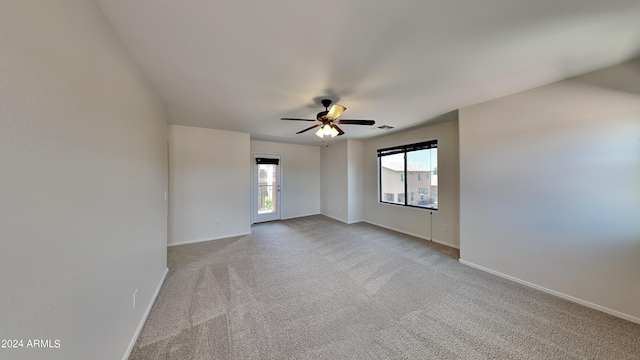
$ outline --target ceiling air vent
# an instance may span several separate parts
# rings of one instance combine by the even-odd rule
[[[381,125],[383,126],[379,126],[378,128],[384,130],[389,130],[394,128],[393,126],[387,125]]]

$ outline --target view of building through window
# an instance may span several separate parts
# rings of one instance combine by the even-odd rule
[[[390,149],[378,150],[379,156],[380,190],[380,201],[418,207],[438,209],[437,140],[425,143],[408,145]]]

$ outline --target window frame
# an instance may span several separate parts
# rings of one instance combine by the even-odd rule
[[[404,172],[402,176],[406,180],[408,175],[407,166],[407,153],[417,151],[438,148],[438,139],[428,141],[380,149],[377,150],[378,164],[378,197],[379,203],[413,208],[431,211],[438,211],[440,208],[412,205],[408,204],[408,181],[407,181],[402,181],[404,186],[404,204],[393,202],[388,202],[383,199],[382,186],[382,157],[389,155],[402,153],[404,160]]]

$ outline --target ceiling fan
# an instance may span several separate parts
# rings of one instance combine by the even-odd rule
[[[325,135],[333,137],[343,135],[344,131],[337,126],[338,124],[345,125],[375,125],[375,120],[338,120],[338,117],[347,109],[343,105],[334,104],[329,111],[329,107],[332,102],[330,99],[323,99],[320,103],[325,107],[325,111],[318,112],[316,120],[307,119],[289,118],[281,118],[281,120],[306,121],[311,121],[316,122],[316,124],[298,132],[295,134],[300,134],[320,126],[320,129],[315,133],[319,138],[324,138]]]

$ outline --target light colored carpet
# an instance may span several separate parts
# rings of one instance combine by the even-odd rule
[[[347,225],[322,216],[304,218],[254,225],[252,235],[169,248],[169,273],[129,359],[477,359],[640,359],[640,326],[457,263],[457,250],[363,223]]]

